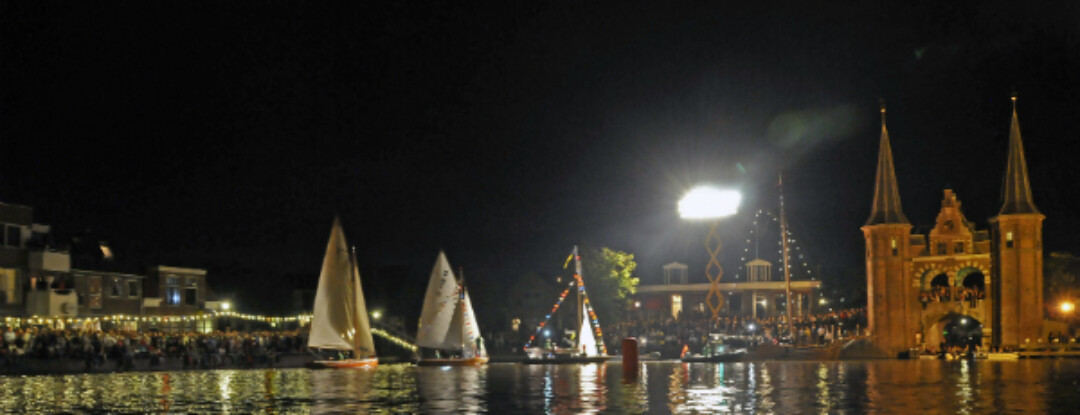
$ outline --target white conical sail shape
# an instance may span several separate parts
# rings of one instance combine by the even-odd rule
[[[354,297],[351,280],[351,267],[344,234],[339,222],[335,217],[323,264],[316,294],[308,346],[314,348],[345,350],[354,350],[354,336],[356,329]]]
[[[357,262],[354,254],[352,260],[352,278],[354,290],[355,306],[356,326],[357,334],[355,338],[356,345],[355,349],[357,358],[375,356],[375,350],[363,292]]]
[[[577,352],[581,352],[590,357],[599,355],[597,348],[597,343],[588,319],[587,313],[583,318],[581,325],[580,332],[578,335],[579,340],[577,348],[578,348]]]
[[[464,304],[462,316],[462,325],[455,328],[464,336],[464,340],[463,344],[464,348],[465,356],[473,356],[481,354],[482,350],[477,350],[478,347],[477,340],[480,336],[480,333],[478,325],[467,289],[464,296]]]
[[[448,262],[444,253],[440,251],[431,274],[426,292],[418,328],[417,345],[423,347],[444,349],[451,348],[460,348],[461,334],[449,338],[451,322],[456,313],[458,305],[457,281]]]
[[[438,348],[443,349],[461,350],[465,345],[463,338],[464,331],[463,329],[464,325],[463,320],[464,314],[461,308],[461,302],[460,291],[456,295],[457,300],[454,305],[451,319],[447,327],[445,336],[442,343]]]

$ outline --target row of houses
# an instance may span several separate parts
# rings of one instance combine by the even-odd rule
[[[111,247],[102,241],[81,241],[82,257],[93,257],[93,261],[73,261],[71,245],[59,244],[53,240],[50,225],[34,223],[32,207],[0,202],[0,313],[5,317],[48,317],[68,319],[102,317],[119,315],[148,317],[117,323],[126,329],[155,329],[163,331],[208,331],[213,329],[214,319],[153,318],[153,317],[190,316],[220,310],[224,304],[212,298],[203,269],[156,265],[141,269],[123,268],[114,262]]]

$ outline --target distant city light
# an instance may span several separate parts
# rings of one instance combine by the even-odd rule
[[[822,305],[826,305],[828,303],[827,299],[823,298],[819,299],[819,304]]]
[[[741,195],[738,191],[730,190],[722,190],[710,187],[696,187],[689,192],[679,201],[679,212],[681,217],[685,219],[717,219],[735,214],[741,201]]]
[[[641,302],[639,301],[635,301],[634,303],[634,307],[636,308],[640,308],[641,306]]]
[[[545,328],[544,333],[545,337],[550,337],[550,330],[546,329]]]
[[[378,320],[380,319],[382,314],[381,313],[379,310],[376,310],[371,313],[373,319]]]
[[[960,321],[960,322],[962,325],[966,325],[968,320],[966,318],[962,318]]]

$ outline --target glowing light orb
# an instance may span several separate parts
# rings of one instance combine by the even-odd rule
[[[1076,305],[1071,302],[1067,301],[1061,303],[1060,308],[1061,312],[1069,313],[1075,310],[1075,306]]]
[[[685,219],[713,219],[725,217],[735,214],[741,201],[741,195],[738,191],[730,190],[722,190],[710,187],[697,187],[685,195],[679,202],[679,212],[681,217]]]

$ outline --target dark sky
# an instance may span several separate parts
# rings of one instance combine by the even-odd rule
[[[1035,9],[1014,2],[863,2],[709,5],[610,2],[516,2],[493,6],[358,1],[345,9],[316,2],[163,2],[117,5],[83,2],[3,2],[0,12],[0,200],[35,206],[37,221],[71,233],[86,229],[115,245],[121,258],[135,263],[206,267],[220,290],[297,281],[314,287],[333,215],[341,215],[349,242],[358,246],[366,275],[388,266],[405,266],[424,278],[440,248],[477,283],[509,281],[529,271],[553,276],[573,244],[607,246],[637,254],[642,279],[655,282],[664,262],[689,262],[692,276],[703,280],[705,226],[677,218],[676,200],[695,183],[709,182],[741,188],[748,195],[741,215],[723,224],[727,270],[736,270],[754,211],[776,206],[775,176],[783,170],[791,225],[805,253],[826,269],[860,269],[863,249],[860,227],[869,214],[878,139],[878,98],[886,99],[900,190],[907,216],[918,225],[932,225],[945,187],[951,185],[980,229],[997,210],[1010,114],[1009,94],[1016,89],[1036,204],[1046,213],[1046,249],[1079,251],[1080,216],[1073,205],[1080,120],[1080,7],[1074,2],[1048,3]]]

